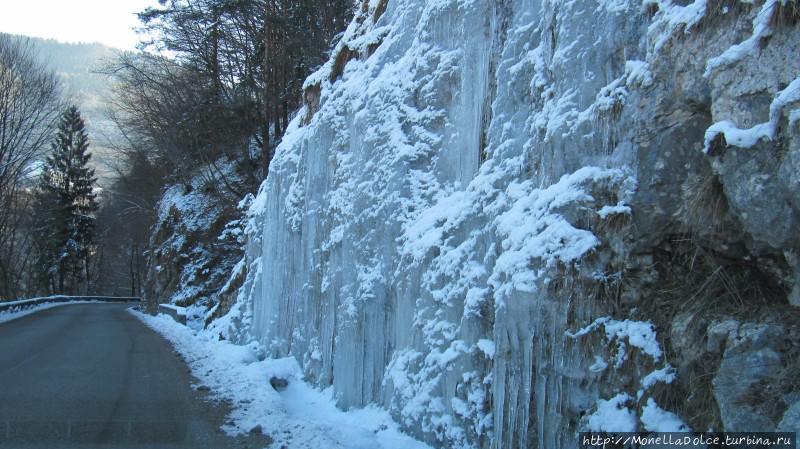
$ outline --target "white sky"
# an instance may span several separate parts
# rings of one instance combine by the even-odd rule
[[[113,47],[126,50],[133,50],[138,40],[133,28],[139,24],[135,14],[150,6],[157,6],[157,0],[0,0],[0,32],[55,39],[66,42],[100,42]]]

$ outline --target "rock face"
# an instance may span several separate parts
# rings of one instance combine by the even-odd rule
[[[224,284],[227,289],[237,278],[229,279],[232,269],[242,254],[241,246],[237,236],[241,231],[234,219],[242,214],[236,208],[227,206],[231,201],[222,197],[218,186],[222,181],[214,177],[198,175],[188,183],[171,185],[166,188],[159,205],[157,222],[152,232],[147,257],[147,276],[145,298],[150,311],[154,313],[160,303],[169,303],[184,307],[191,306],[189,319],[196,321],[201,326],[208,309],[224,301],[227,291],[219,291]]]
[[[579,430],[775,430],[797,426],[800,362],[800,194],[800,12],[797,1],[538,0],[372,0],[364,3],[326,66],[306,81],[306,104],[286,134],[250,212],[246,256],[237,268],[238,301],[230,314],[229,339],[259,343],[268,357],[296,356],[308,380],[322,387],[332,385],[342,408],[381,403],[412,433],[439,447],[573,448]]]

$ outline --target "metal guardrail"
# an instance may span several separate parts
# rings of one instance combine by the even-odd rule
[[[36,298],[7,302],[0,302],[0,312],[11,311],[21,311],[40,304],[57,303],[64,303],[82,301],[91,301],[117,303],[118,302],[141,302],[141,298],[137,297],[120,297],[98,296],[77,296],[56,295],[52,296]]]

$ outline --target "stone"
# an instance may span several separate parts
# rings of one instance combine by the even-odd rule
[[[271,377],[269,382],[273,389],[277,391],[281,391],[285,390],[288,386],[288,380],[286,379],[276,377],[272,376],[274,377]]]
[[[800,435],[800,400],[792,404],[784,413],[781,422],[776,426],[776,431],[781,432],[794,432]]]
[[[773,431],[776,423],[772,422],[760,408],[766,406],[763,392],[764,385],[774,381],[782,366],[782,358],[778,349],[781,342],[782,326],[754,323],[744,323],[734,332],[735,324],[730,322],[724,322],[712,327],[715,333],[720,335],[727,331],[727,341],[722,361],[713,380],[714,395],[719,409],[724,431]]]
[[[707,337],[706,350],[711,353],[716,353],[721,352],[724,348],[723,344],[736,333],[739,327],[739,322],[732,319],[731,319],[720,322],[712,323],[707,330]]]

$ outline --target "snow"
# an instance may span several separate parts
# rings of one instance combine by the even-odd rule
[[[633,86],[649,87],[654,83],[654,79],[647,62],[638,60],[628,60],[625,64],[625,69],[626,85]]]
[[[615,215],[631,215],[631,209],[629,206],[618,204],[619,205],[611,206],[607,205],[601,208],[597,213],[600,217],[604,219],[610,216]]]
[[[585,336],[599,328],[600,326],[605,324],[611,318],[607,317],[603,317],[597,319],[590,324],[574,332],[568,331],[564,334],[568,337],[574,339]]]
[[[772,140],[773,131],[770,123],[762,123],[748,129],[740,129],[733,123],[729,121],[721,121],[715,123],[708,128],[705,134],[704,143],[704,151],[707,155],[711,150],[711,145],[714,139],[721,133],[724,137],[727,145],[743,148],[750,148],[761,140]]]
[[[214,398],[230,402],[232,408],[229,421],[222,429],[230,435],[243,434],[258,426],[275,441],[271,447],[283,447],[290,449],[430,449],[430,447],[401,433],[387,412],[375,406],[343,411],[336,407],[332,389],[320,391],[303,382],[301,368],[293,357],[259,360],[257,347],[231,344],[228,340],[219,340],[214,331],[194,330],[177,323],[166,315],[151,316],[129,309],[132,314],[167,339],[184,358],[201,385],[208,386]],[[269,385],[272,377],[289,380],[287,388],[279,393]]]
[[[588,416],[586,425],[590,431],[620,432],[634,432],[638,428],[636,409],[652,387],[660,382],[671,384],[677,377],[675,369],[666,362],[662,368],[655,369],[640,379],[641,387],[636,393],[635,399],[627,392],[619,392],[609,399],[598,399],[593,413]],[[602,329],[606,340],[616,353],[614,369],[621,369],[627,361],[627,344],[637,348],[653,362],[658,362],[664,355],[657,338],[654,326],[649,322],[629,320],[616,320],[609,317],[601,317],[584,327],[574,332],[566,332],[566,337],[575,339],[583,337]],[[690,429],[673,413],[662,409],[657,405],[652,397],[648,397],[639,417],[646,430],[669,432],[686,431]],[[595,354],[594,363],[587,369],[593,373],[600,373],[608,368],[608,364],[603,357]]]
[[[662,382],[669,384],[673,382],[676,378],[676,374],[674,368],[668,364],[663,368],[659,369],[652,372],[641,379],[641,388],[637,393],[637,399],[641,399],[645,392],[657,383]]]
[[[621,366],[625,359],[626,343],[637,348],[657,361],[662,357],[663,353],[657,338],[656,332],[652,323],[627,319],[622,321],[613,319],[609,317],[600,317],[587,326],[575,332],[565,332],[567,337],[575,339],[588,334],[603,326],[606,339],[609,343],[617,343],[617,367]]]
[[[697,0],[684,6],[670,0],[645,0],[642,2],[645,7],[652,4],[658,5],[658,11],[648,28],[648,41],[652,42],[653,46],[653,55],[657,54],[680,30],[688,34],[705,16],[707,9],[707,0]]]
[[[159,208],[158,212],[159,222],[165,222],[169,220],[169,216],[173,213],[173,209],[180,213],[181,221],[186,227],[188,232],[192,232],[205,229],[211,226],[218,213],[214,210],[213,202],[199,188],[200,177],[194,179],[193,184],[197,184],[191,192],[185,193],[185,187],[181,184],[176,184],[169,187],[165,191],[159,204]]]
[[[158,205],[158,218],[151,234],[153,238],[150,252],[158,279],[166,288],[160,301],[188,306],[186,317],[197,326],[203,326],[207,309],[218,303],[220,286],[225,284],[232,269],[240,257],[241,245],[245,243],[244,229],[250,220],[249,209],[254,200],[253,195],[245,195],[238,203],[238,211],[231,210],[212,192],[225,192],[224,182],[237,182],[241,175],[236,172],[235,164],[226,157],[222,157],[215,162],[197,168],[187,181],[167,186]]]
[[[494,342],[490,340],[486,339],[480,339],[477,343],[477,347],[485,354],[487,358],[492,359],[494,358],[496,350],[496,346]]]
[[[14,303],[20,305],[18,307],[0,312],[0,323],[11,321],[40,311],[62,306],[80,304],[103,303],[102,301],[80,300],[81,301],[59,302],[38,304],[27,307],[19,303],[29,303],[30,300],[14,301]],[[4,305],[9,303],[0,303]]]
[[[570,202],[574,204],[593,199],[583,187],[590,181],[605,179],[617,182],[625,177],[623,172],[618,170],[606,170],[595,167],[585,167],[573,173],[564,176],[556,183],[544,189],[530,189],[530,183],[512,184],[507,191],[511,207],[496,218],[497,233],[502,237],[503,252],[497,259],[491,281],[501,295],[511,288],[527,291],[532,291],[537,276],[528,268],[531,260],[541,260],[544,267],[552,267],[557,262],[569,263],[577,260],[601,243],[590,231],[573,227],[558,211]],[[501,283],[499,279],[510,279],[511,283]]]
[[[653,398],[648,398],[647,402],[642,410],[641,421],[645,429],[652,432],[687,432],[692,430],[675,414],[665,410],[658,406]]]
[[[631,405],[635,403],[631,396],[626,393],[620,393],[607,400],[601,399],[597,401],[595,411],[587,417],[586,422],[587,430],[598,432],[635,432],[638,428],[637,416]],[[653,432],[684,432],[692,430],[676,415],[659,407],[653,398],[648,398],[638,419],[642,424],[645,430]]]
[[[772,35],[773,31],[771,24],[775,10],[780,5],[786,5],[789,0],[767,0],[763,5],[753,21],[753,31],[751,36],[741,43],[731,46],[720,55],[716,57],[709,59],[706,64],[705,77],[711,76],[713,72],[719,68],[727,66],[737,62],[749,56],[754,56],[758,54],[760,42]]]
[[[617,340],[620,345],[624,339],[631,345],[639,349],[652,357],[656,361],[660,359],[662,355],[662,350],[656,338],[656,334],[654,326],[649,322],[642,322],[627,319],[623,321],[609,320],[604,323],[606,338],[610,341]],[[624,353],[624,350],[619,351]]]
[[[627,403],[631,401],[631,396],[621,393],[607,400],[602,399],[598,400],[595,412],[588,416],[588,430],[595,432],[635,432],[637,429],[637,419],[635,413],[627,407]]]
[[[770,106],[770,121],[776,121],[783,108],[785,108],[788,104],[800,101],[800,76],[799,76],[790,83],[787,87],[780,91],[773,101]]]
[[[798,77],[785,88],[777,93],[770,105],[769,121],[759,124],[747,129],[740,129],[734,123],[725,120],[714,123],[706,130],[705,134],[703,151],[707,154],[711,151],[711,145],[718,135],[722,134],[727,145],[743,148],[750,148],[761,140],[775,140],[782,112],[787,105],[800,101],[800,77]],[[789,122],[793,124],[796,110],[790,111]]]
[[[655,328],[652,323],[645,321],[624,320],[624,321],[615,320],[609,317],[603,317],[595,320],[587,326],[575,332],[566,331],[566,335],[571,338],[577,338],[586,335],[602,326],[605,331],[606,339],[610,342],[616,341],[619,343],[626,341],[632,346],[637,348],[657,361],[661,358],[662,352],[656,336]]]
[[[589,366],[589,371],[594,373],[598,373],[603,371],[608,367],[608,363],[600,356],[595,356],[595,359],[593,364]]]
[[[669,365],[665,367],[658,370],[654,371],[646,376],[641,380],[642,388],[643,390],[647,390],[658,382],[672,383],[676,377],[675,371],[673,367]]]

